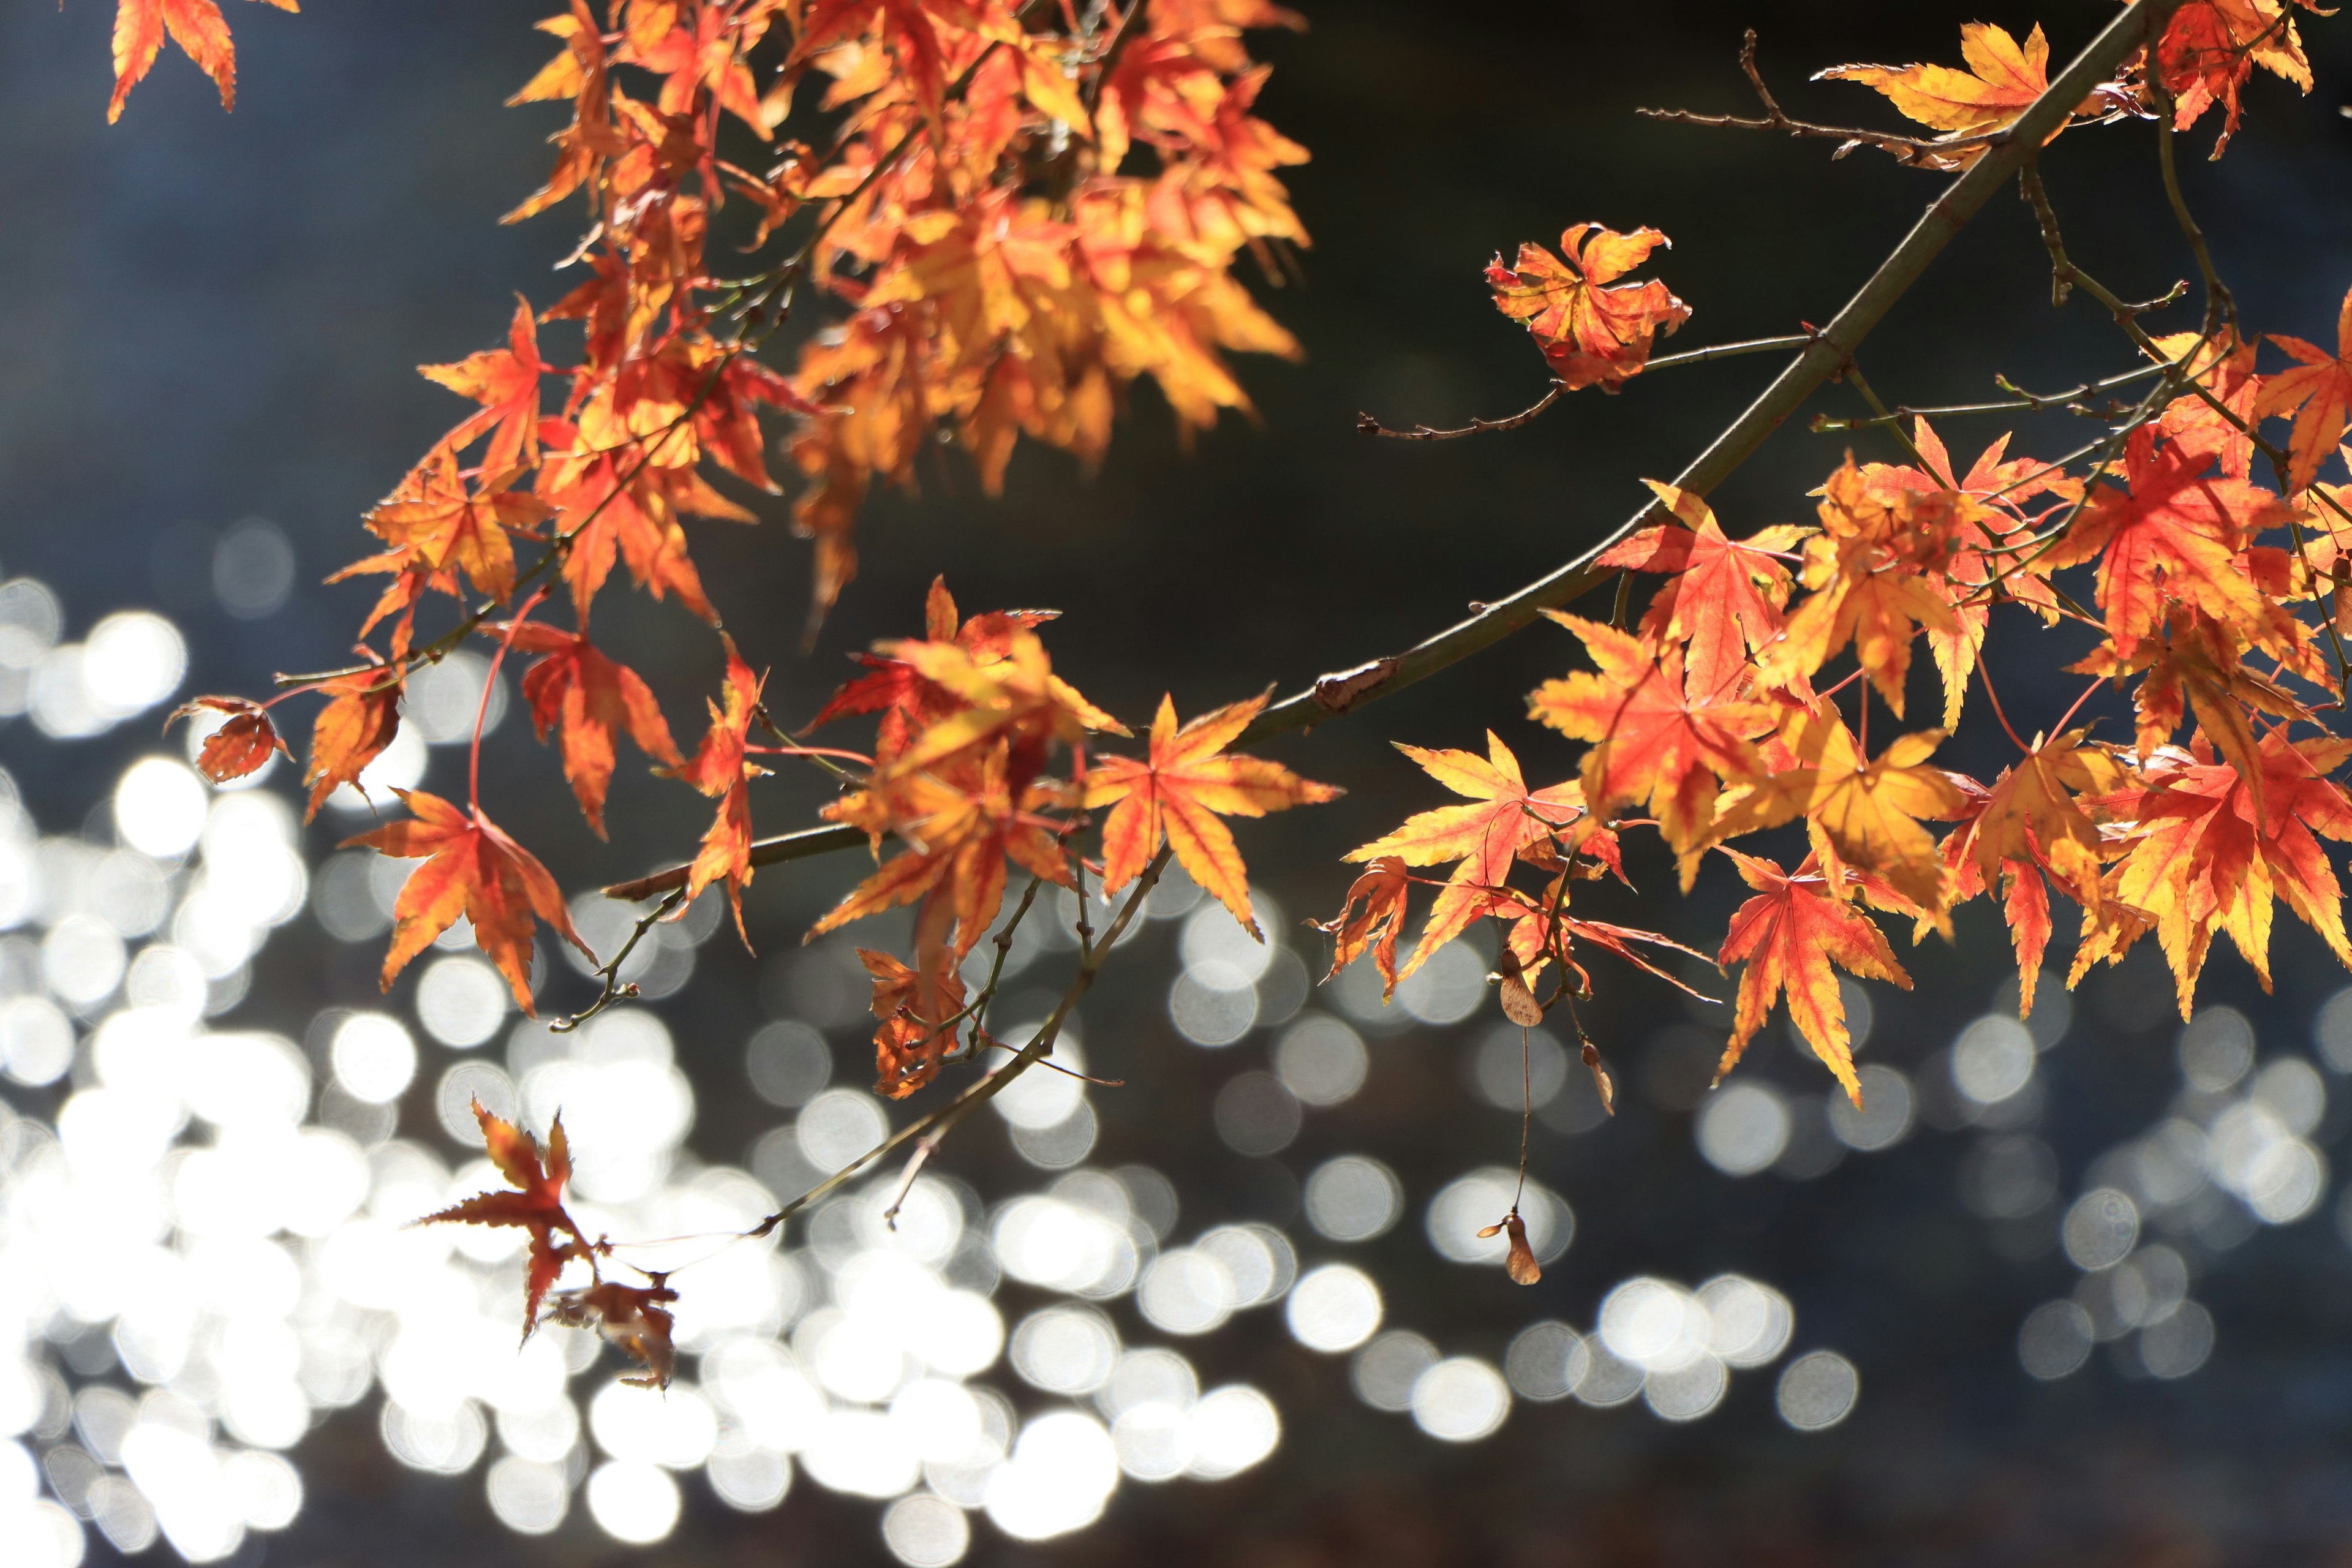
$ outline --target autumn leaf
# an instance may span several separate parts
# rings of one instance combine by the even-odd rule
[[[740,896],[755,872],[749,857],[752,834],[747,784],[768,771],[746,758],[750,726],[759,717],[764,677],[756,677],[738,653],[731,637],[721,633],[727,661],[723,702],[709,701],[710,724],[695,755],[677,766],[663,770],[720,803],[690,869],[681,911],[714,881],[725,882],[739,930],[748,947],[748,935],[743,930]]]
[[[479,592],[502,604],[511,595],[516,579],[509,530],[526,531],[552,514],[551,507],[535,497],[504,488],[510,474],[488,476],[470,490],[457,467],[453,449],[446,444],[436,448],[399,490],[366,515],[366,525],[388,543],[408,551],[419,563],[431,570],[461,569]]]
[[[2084,908],[2096,910],[2102,900],[2103,837],[2083,805],[2125,787],[2128,776],[2111,754],[2097,747],[2082,744],[2086,731],[2077,729],[2038,742],[1992,784],[1974,819],[1963,829],[1957,853],[1976,862],[1982,887],[1994,887],[2010,866],[2038,866],[2048,870]]]
[[[582,635],[528,622],[512,627],[501,622],[483,626],[486,634],[510,638],[516,651],[541,656],[524,676],[520,686],[541,742],[560,724],[564,771],[593,831],[604,837],[604,806],[616,760],[616,735],[625,729],[643,752],[675,769],[684,763],[651,689],[634,670],[609,658]]]
[[[751,515],[721,496],[691,470],[659,469],[605,453],[570,452],[577,433],[549,420],[542,425],[542,437],[551,445],[535,482],[536,494],[561,515],[559,529],[570,543],[561,568],[582,624],[616,562],[625,563],[632,578],[658,600],[673,595],[691,612],[715,626],[717,619],[688,552],[679,516],[682,511],[747,521]]]
[[[1654,643],[1683,643],[1686,688],[1695,700],[1727,691],[1753,654],[1781,631],[1791,576],[1781,557],[1800,542],[1806,531],[1790,525],[1772,525],[1738,542],[1727,539],[1702,497],[1653,480],[1647,482],[1674,521],[1643,529],[1600,556],[1593,566],[1671,574],[1651,600],[1641,628]]]
[[[965,1006],[966,990],[953,950],[941,944],[926,971],[917,971],[887,953],[862,948],[856,952],[873,980],[871,1009],[878,1023],[874,1038],[877,1053],[877,1092],[894,1099],[906,1097],[932,1080],[944,1057],[958,1045],[959,1017]]]
[[[649,1273],[650,1286],[636,1287],[603,1279],[592,1286],[558,1294],[551,1309],[553,1319],[568,1326],[593,1329],[646,1369],[644,1376],[621,1378],[624,1384],[656,1389],[667,1387],[675,1371],[674,1315],[665,1304],[678,1300],[678,1292],[667,1285],[667,1273]]]
[[[1939,492],[1875,491],[1850,458],[1820,491],[1822,531],[1806,541],[1802,583],[1811,593],[1790,614],[1783,636],[1762,650],[1757,664],[1765,685],[1792,690],[1851,642],[1874,688],[1897,718],[1903,716],[1912,641],[1920,632],[1956,634],[1959,627],[1949,603],[1930,577],[1953,559],[1960,510],[1954,497]]]
[[[1055,741],[1075,744],[1091,731],[1127,736],[1131,732],[1109,714],[1095,707],[1052,669],[1040,638],[1024,627],[1006,628],[1001,640],[970,649],[950,641],[908,639],[877,645],[879,653],[905,663],[915,676],[939,688],[948,700],[948,715],[923,728],[884,771],[897,777],[943,765],[961,752],[976,753],[1001,737],[1027,756],[1042,758],[1045,748]],[[1025,764],[1015,773],[1035,773]]]
[[[1948,936],[1944,863],[1937,845],[1919,825],[1919,818],[1953,817],[1964,808],[1964,796],[1950,776],[1927,761],[1946,737],[1937,730],[1899,736],[1875,760],[1866,760],[1835,709],[1824,701],[1818,711],[1799,710],[1782,730],[1796,766],[1780,769],[1756,783],[1719,817],[1715,832],[1726,838],[1780,825],[1801,814],[1817,829],[1843,865],[1876,873],[1916,905]]]
[[[1815,79],[1853,81],[1878,90],[1906,117],[1951,136],[1971,136],[1997,130],[2014,120],[2048,89],[2048,44],[2038,23],[2022,45],[1997,25],[1963,23],[1961,52],[1968,69],[1920,63],[1905,68],[1865,65],[1835,66],[1816,73]],[[1973,160],[1979,148],[1937,165],[1955,168]]]
[[[1612,393],[1643,368],[1655,334],[1671,334],[1690,316],[1690,310],[1661,282],[1621,283],[1615,281],[1643,264],[1654,247],[1671,244],[1660,231],[1646,227],[1622,235],[1597,224],[1579,224],[1561,233],[1559,256],[1532,243],[1522,243],[1514,267],[1506,268],[1498,255],[1486,271],[1499,310],[1527,325],[1562,384],[1572,389],[1596,384]]]
[[[2146,671],[2135,696],[2137,752],[2142,758],[2153,756],[2192,715],[2200,730],[2248,779],[2258,821],[2263,812],[2262,769],[2252,717],[2256,713],[2315,722],[2313,713],[2276,679],[2263,675],[2245,665],[2246,631],[2221,626],[2190,605],[2171,605],[2160,635],[2142,639],[2132,658],[2117,658],[2106,644],[2070,668],[2079,673],[2114,678]],[[2282,616],[2286,626],[2300,626]]]
[[[1810,858],[1792,874],[1770,861],[1727,849],[1742,878],[1758,894],[1736,910],[1717,962],[1724,965],[1746,961],[1737,998],[1733,1034],[1717,1068],[1717,1082],[1730,1071],[1784,992],[1794,1024],[1858,1109],[1863,1103],[1843,1001],[1832,964],[1862,977],[1886,980],[1909,990],[1911,984],[1874,922],[1864,912],[1832,894],[1825,877]]]
[[[274,752],[292,759],[292,754],[278,734],[262,705],[231,696],[203,696],[192,700],[173,711],[170,722],[209,711],[228,715],[203,742],[196,763],[199,772],[215,784],[248,775],[263,765]]]
[[[2352,948],[2343,923],[2341,888],[2316,837],[2352,839],[2352,799],[2328,776],[2352,754],[2352,742],[2326,738],[2290,743],[2279,724],[2260,738],[2262,815],[2253,808],[2253,783],[2201,741],[2187,752],[2168,748],[2144,771],[2143,790],[2128,808],[2141,828],[2116,878],[2116,897],[2149,919],[2175,973],[2179,1007],[2187,1018],[2213,932],[2226,931],[2269,990],[2268,947],[2274,900],[2282,900],[2351,968]]]
[[[2158,429],[2192,453],[2209,453],[2218,459],[2223,476],[2248,480],[2255,447],[2252,429],[2258,421],[2256,405],[2269,379],[2256,373],[2257,345],[2239,342],[2226,328],[2216,336],[2190,331],[2152,338],[2149,348],[2165,363],[2183,363],[2184,371],[2206,394],[2185,393],[2168,404],[2156,423]]]
[[[458,425],[444,440],[448,447],[459,450],[487,431],[492,436],[482,458],[485,470],[500,471],[523,463],[536,463],[539,455],[540,380],[551,369],[539,358],[533,313],[527,302],[519,299],[506,349],[480,352],[455,363],[420,365],[420,374],[483,405],[480,411]]]
[[[225,110],[234,110],[236,92],[235,51],[226,21],[214,0],[119,0],[112,41],[115,80],[107,115],[110,124],[119,121],[131,90],[151,70],[167,35],[215,81]],[[298,0],[263,0],[284,11],[298,12]]]
[[[1316,922],[1316,929],[1335,939],[1331,964],[1324,979],[1328,982],[1368,950],[1371,952],[1387,992],[1391,994],[1398,980],[1396,946],[1405,922],[1411,881],[1405,859],[1392,854],[1377,857],[1349,888],[1339,913],[1328,922]]]
[[[1391,963],[1381,969],[1390,990],[1482,914],[1524,850],[1585,819],[1583,786],[1575,780],[1531,792],[1526,784],[1517,757],[1491,730],[1486,758],[1461,750],[1430,751],[1399,742],[1397,747],[1446,788],[1474,803],[1418,813],[1394,832],[1349,852],[1346,859],[1359,862],[1396,855],[1406,867],[1460,862],[1448,883],[1439,893],[1413,954],[1400,971]],[[1565,844],[1570,851],[1596,842],[1602,857],[1614,862],[1614,841],[1590,821]]]
[[[2263,595],[2239,563],[2239,553],[2253,535],[2285,515],[2275,496],[2261,487],[2209,472],[2213,458],[2160,439],[2156,431],[2143,425],[2129,436],[2124,458],[2127,489],[2104,483],[2095,489],[2069,531],[2033,567],[2043,574],[2097,559],[2097,597],[2116,653],[2126,658],[2162,624],[2167,600],[2191,604],[2218,621],[2252,626],[2265,615]]]
[[[2333,354],[2302,339],[2273,334],[2269,340],[2301,363],[2299,366],[2268,377],[2254,403],[2254,412],[2259,418],[2294,416],[2287,449],[2291,459],[2288,492],[2299,493],[2309,488],[2343,437],[2352,403],[2352,292],[2347,292],[2340,310],[2338,348]]]
[[[856,656],[870,673],[840,686],[823,709],[799,732],[805,734],[838,718],[887,710],[898,711],[918,729],[951,713],[958,700],[943,688],[923,677],[908,660],[873,652]],[[941,578],[935,578],[926,600],[926,640],[952,644],[978,661],[1009,655],[1009,634],[1059,617],[1058,610],[993,611],[960,620],[955,602]]]
[[[567,907],[552,878],[539,861],[476,809],[467,811],[424,791],[394,790],[415,816],[345,840],[342,847],[369,846],[390,857],[425,858],[404,885],[394,903],[394,927],[380,980],[387,992],[395,976],[462,914],[469,921],[477,944],[504,975],[521,1012],[536,1017],[530,984],[535,914],[594,963],[595,956],[574,931]]]
[[[2044,494],[2066,501],[2081,495],[2081,484],[2053,467],[2027,458],[2007,458],[2008,434],[1993,439],[1963,474],[1927,419],[1915,418],[1912,437],[1921,465],[1865,464],[1857,472],[1863,492],[1898,510],[1906,491],[1921,498],[1911,504],[1916,513],[1932,519],[1949,518],[1934,562],[1923,574],[1950,606],[1952,624],[1948,627],[1928,626],[1926,633],[1946,693],[1942,726],[1948,731],[1958,726],[1991,614],[1991,584],[2000,582],[2000,591],[2051,620],[2060,612],[2049,584],[2030,574],[2009,570],[2015,557],[2002,547],[2030,521],[2022,504]]]
[[[2224,122],[2210,156],[2219,159],[2240,124],[2242,88],[2257,65],[2309,91],[2314,80],[2285,0],[2189,0],[2173,12],[2156,50],[2157,73],[2175,100],[2175,129],[2185,130],[2217,102],[2225,108]]]
[[[1582,763],[1581,784],[1587,809],[1604,820],[1627,801],[1644,801],[1670,847],[1681,855],[1700,844],[1713,820],[1720,780],[1748,776],[1762,770],[1748,737],[1766,727],[1765,710],[1720,692],[1696,701],[1687,693],[1679,647],[1669,645],[1658,659],[1633,635],[1555,610],[1544,613],[1580,638],[1600,669],[1546,682],[1528,697],[1529,716],[1572,737],[1594,742]]]
[[[339,786],[346,784],[362,792],[359,778],[363,769],[388,747],[397,732],[402,680],[391,667],[372,666],[321,683],[316,689],[331,699],[314,721],[310,761],[302,781],[311,788],[305,820],[313,819],[323,802]]]
[[[1087,773],[1083,794],[1086,807],[1114,806],[1102,832],[1105,896],[1117,892],[1138,876],[1164,842],[1172,847],[1177,859],[1200,885],[1217,898],[1253,937],[1265,940],[1251,911],[1245,867],[1223,816],[1255,817],[1297,805],[1324,803],[1343,793],[1337,787],[1305,780],[1279,763],[1223,752],[1265,707],[1265,695],[1201,714],[1180,730],[1171,697],[1164,697],[1150,733],[1148,760],[1106,757]]]
[[[525,1282],[524,1338],[536,1327],[540,1304],[569,1259],[590,1258],[593,1246],[563,1204],[563,1190],[572,1174],[568,1143],[559,1113],[552,1121],[544,1152],[534,1137],[484,1108],[478,1098],[471,1102],[491,1162],[511,1184],[510,1190],[484,1193],[414,1222],[417,1225],[460,1223],[525,1228],[530,1237]],[[558,1230],[571,1239],[559,1242]]]
[[[852,890],[809,931],[809,939],[878,911],[921,900],[915,932],[919,966],[930,967],[937,949],[949,945],[959,961],[982,939],[1002,906],[1009,861],[1045,880],[1066,888],[1074,882],[1062,845],[1063,824],[1042,814],[1045,807],[1066,802],[1064,791],[1034,781],[1015,787],[1012,744],[1001,740],[982,756],[963,754],[953,764],[887,780],[853,793],[825,808],[823,816],[864,828],[877,847],[884,831],[895,831],[914,847],[891,859]]]

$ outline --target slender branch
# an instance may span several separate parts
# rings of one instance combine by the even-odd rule
[[[2008,128],[1987,142],[1985,153],[1954,181],[1834,318],[1738,417],[1674,481],[1682,489],[1705,497],[1736,471],[1810,395],[1845,367],[1853,352],[1998,190],[2032,157],[2042,143],[2129,53],[2150,39],[2180,0],[2133,0]],[[1658,515],[1654,500],[1575,559],[1404,651],[1321,677],[1309,688],[1267,706],[1234,742],[1244,745],[1314,726],[1394,694],[1530,626],[1542,610],[1570,604],[1614,574],[1594,564],[1601,554]],[[861,829],[829,825],[758,841],[749,850],[752,865],[769,865],[854,847],[867,841]],[[639,900],[683,882],[683,867],[608,889],[608,897]]]
[[[2083,398],[2164,374],[2165,364],[2152,364],[2095,381],[2086,381],[2068,391],[2047,395],[2035,394],[2015,386],[2005,375],[1996,375],[1996,384],[2014,395],[2009,399],[1969,404],[1919,407],[1896,404],[1885,416],[1836,419],[1816,415],[1810,426],[1814,433],[1853,431],[1918,417],[1949,417],[2008,412],[2042,412],[2057,406],[2087,417],[2110,417],[2120,406],[2111,402],[2108,411],[2093,409],[2082,404]]]
[[[1914,465],[1922,472],[1930,472],[1930,466],[1908,433],[1905,431],[1895,415],[1878,395],[1854,363],[1849,360],[1842,378],[1853,386],[1873,411],[1874,423],[1886,428],[1908,454]]]
[[[1408,430],[1383,426],[1370,414],[1359,414],[1357,427],[1360,433],[1398,439],[1443,440],[1515,429],[1533,421],[1555,404],[1570,389],[1556,380],[1549,392],[1534,405],[1516,414],[1494,420],[1475,417],[1467,426],[1437,429],[1423,424]],[[1805,345],[1812,340],[1807,334],[1796,334],[1713,345],[1650,359],[1643,367],[1643,374],[1660,370]]]
[[[548,1026],[551,1033],[564,1034],[572,1032],[617,1002],[635,997],[640,992],[635,982],[622,983],[618,973],[651,929],[672,913],[683,902],[686,888],[683,883],[639,918],[630,934],[615,954],[594,972],[601,984],[599,995],[580,1012],[551,1020]]]
[[[1446,440],[1518,428],[1535,420],[1548,410],[1570,390],[1563,382],[1554,381],[1547,393],[1534,404],[1518,413],[1492,420],[1475,416],[1467,426],[1438,428],[1423,424],[1407,430],[1385,427],[1370,413],[1360,413],[1356,426],[1360,433],[1396,439],[1415,440]]]
[[[1092,984],[1103,963],[1139,910],[1171,858],[1170,849],[1163,847],[1139,875],[1132,890],[1103,936],[1082,962],[1060,1002],[1034,1036],[1004,1067],[972,1084],[950,1103],[908,1124],[745,1233],[747,1238],[762,1237],[853,1180],[867,1167],[901,1146],[919,1139],[926,1145],[917,1152],[922,1160],[978,1108],[1048,1055],[1073,1009]]]

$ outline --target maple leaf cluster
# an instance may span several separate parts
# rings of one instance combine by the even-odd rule
[[[1632,629],[1547,611],[1581,642],[1593,668],[1546,682],[1528,696],[1528,717],[1587,746],[1576,778],[1531,791],[1512,752],[1491,733],[1489,756],[1404,748],[1433,777],[1476,804],[1426,811],[1349,857],[1370,864],[1333,922],[1334,972],[1369,952],[1391,987],[1475,920],[1496,920],[1505,931],[1505,983],[1561,964],[1551,1003],[1589,994],[1575,944],[1597,944],[1651,968],[1630,943],[1665,940],[1570,916],[1573,883],[1622,868],[1620,833],[1635,824],[1656,828],[1689,886],[1706,854],[1722,848],[1755,894],[1733,916],[1717,962],[1745,964],[1720,1071],[1729,1071],[1782,995],[1800,1031],[1851,1095],[1860,1098],[1834,971],[1910,985],[1873,912],[1949,934],[1951,910],[1981,894],[2002,903],[2028,1012],[2052,928],[2051,889],[2079,906],[2082,927],[2067,984],[2153,932],[2173,970],[2185,1017],[2214,934],[2227,933],[2266,984],[2273,903],[2282,900],[2351,965],[2337,880],[2317,838],[2352,838],[2352,800],[2332,775],[2352,743],[2294,731],[2341,700],[2342,670],[2322,646],[2341,611],[2347,489],[2319,482],[2343,436],[2352,391],[2352,295],[2336,351],[2274,337],[2294,363],[2271,375],[2225,329],[2147,342],[2191,384],[2130,426],[2120,454],[2084,476],[2009,454],[2002,436],[1961,470],[1926,418],[1911,426],[1912,464],[1845,462],[1817,491],[1816,521],[1730,537],[1700,497],[1654,482],[1660,518],[1597,556],[1594,566],[1660,579]],[[2131,741],[2094,741],[2085,726],[2016,742],[2020,760],[1988,784],[1932,762],[1979,683],[1996,704],[1981,658],[1994,610],[2095,630],[2098,646],[2071,668],[2131,698]],[[1924,641],[1942,689],[1941,724],[1868,748],[1869,706],[1905,717],[1916,645]],[[1793,870],[1729,842],[1801,822],[1806,851]],[[2273,489],[2252,473],[2259,427],[2271,418],[2291,422]],[[1437,888],[1412,956],[1395,959],[1415,881]],[[1442,881],[1414,871],[1451,862]]]
[[[562,48],[512,100],[570,105],[551,175],[508,221],[584,202],[583,281],[542,312],[519,300],[503,344],[421,372],[475,405],[364,518],[381,547],[333,577],[388,579],[360,628],[363,663],[297,683],[322,698],[305,768],[311,814],[393,743],[407,674],[478,629],[533,663],[522,684],[540,738],[561,741],[564,774],[599,836],[621,739],[717,804],[687,895],[720,882],[737,902],[752,875],[750,797],[762,684],[721,631],[726,673],[701,746],[681,752],[647,683],[591,640],[593,608],[615,571],[718,628],[720,619],[688,550],[685,520],[757,521],[739,495],[777,491],[761,409],[801,420],[788,449],[804,481],[794,525],[817,542],[814,599],[820,615],[854,574],[853,516],[874,480],[912,483],[914,454],[944,429],[964,441],[992,491],[1020,432],[1094,460],[1125,386],[1150,375],[1187,428],[1248,404],[1222,356],[1231,351],[1296,352],[1232,275],[1245,248],[1270,268],[1307,237],[1274,171],[1307,156],[1253,111],[1267,77],[1242,47],[1245,28],[1303,25],[1265,0],[1160,0],[1076,12],[987,0],[576,0],[541,26]],[[948,840],[972,868],[998,847],[1033,870],[1064,862],[1038,812],[1067,802],[1037,778],[1043,746],[1108,722],[1049,675],[1026,623],[922,655],[925,697],[898,710],[901,728],[952,700],[974,712],[1033,673],[1056,711],[900,758],[886,745],[874,782],[836,814],[929,847]],[[461,808],[421,793],[408,799],[418,818],[362,838],[387,853],[430,858],[403,902],[384,981],[462,911],[527,1009],[529,953],[538,921],[576,942],[544,870],[484,814],[478,795]],[[121,0],[116,108],[169,33],[231,91],[229,41],[212,0]],[[917,969],[929,976],[943,921],[973,941],[1003,883],[934,858],[897,870],[848,913],[930,897]],[[762,246],[806,208],[814,227],[784,261],[747,278],[719,277],[708,255],[714,224],[731,199]],[[239,776],[284,746],[264,705],[200,699],[229,716],[202,756],[215,781]],[[845,319],[806,342],[790,374],[756,356],[804,285],[842,305]],[[574,628],[490,615],[542,576],[569,592]],[[781,136],[797,104],[838,122],[825,153]],[[546,322],[578,322],[583,352],[568,365],[541,347]],[[1219,857],[1237,887],[1239,858],[1172,817],[1187,857]],[[420,637],[418,615],[437,599],[461,613],[453,631]],[[1252,810],[1238,784],[1218,810]]]
[[[807,728],[856,715],[878,715],[872,768],[824,815],[863,830],[879,859],[884,840],[895,837],[908,847],[884,862],[813,927],[812,938],[891,907],[916,905],[912,963],[861,948],[859,955],[873,977],[878,1091],[900,1098],[927,1084],[968,1032],[974,1048],[989,1044],[982,1017],[968,1005],[960,967],[999,919],[1012,872],[1074,891],[1089,868],[1106,897],[1128,888],[1163,847],[1255,937],[1244,861],[1223,816],[1251,816],[1334,798],[1337,789],[1302,779],[1280,764],[1226,752],[1265,704],[1264,697],[1223,707],[1180,727],[1171,700],[1162,699],[1144,758],[1084,759],[1087,735],[1132,733],[1055,673],[1035,627],[1055,617],[1052,611],[994,612],[963,618],[943,582],[934,582],[927,602],[926,637],[886,642],[862,659],[868,672],[841,688]],[[1100,862],[1090,868],[1070,847],[1087,808],[1107,806]],[[1074,762],[1066,777],[1048,772],[1056,749],[1067,748]]]

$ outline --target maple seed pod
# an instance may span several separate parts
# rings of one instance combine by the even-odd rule
[[[1523,1027],[1531,1027],[1541,1023],[1545,1010],[1527,984],[1522,966],[1516,953],[1506,945],[1499,952],[1495,971],[1486,977],[1497,984],[1502,1011],[1508,1021]]]
[[[1587,1039],[1582,1046],[1582,1060],[1591,1071],[1606,1114],[1613,1116],[1613,1082],[1603,1064],[1596,1047]]]
[[[1476,1234],[1480,1239],[1490,1238],[1499,1233],[1507,1233],[1509,1240],[1506,1267],[1507,1276],[1515,1283],[1524,1286],[1533,1285],[1541,1279],[1541,1269],[1527,1239],[1525,1225],[1516,1207],[1503,1220],[1483,1228]]]

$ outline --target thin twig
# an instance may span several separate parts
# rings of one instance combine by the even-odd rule
[[[1843,379],[1852,385],[1872,409],[1874,424],[1883,425],[1896,439],[1921,472],[1931,472],[1930,465],[1895,415],[1877,395],[1854,362],[1849,360]]]
[[[580,1012],[551,1020],[548,1026],[551,1033],[568,1034],[619,1001],[634,998],[640,993],[635,982],[624,983],[619,980],[620,970],[650,930],[677,909],[684,900],[686,889],[682,884],[635,921],[632,932],[615,954],[594,972],[601,983],[600,994]]]
[[[1533,421],[1555,404],[1570,389],[1558,380],[1536,404],[1516,414],[1493,420],[1475,416],[1468,426],[1439,429],[1423,424],[1408,430],[1383,426],[1369,412],[1358,416],[1357,427],[1360,433],[1397,439],[1420,440],[1445,440],[1515,429]],[[1805,345],[1812,340],[1808,334],[1796,334],[1713,345],[1647,360],[1642,374]]]
[[[934,1150],[966,1118],[1048,1054],[1072,1010],[1091,985],[1104,960],[1128,927],[1168,863],[1171,852],[1163,847],[1139,875],[1133,889],[1106,931],[1104,940],[1084,959],[1064,996],[1034,1037],[1004,1067],[975,1082],[950,1103],[906,1125],[744,1234],[747,1239],[764,1236],[853,1180],[861,1172],[898,1147],[921,1138]]]
[[[2111,400],[2108,410],[2093,409],[2080,402],[2083,398],[2163,374],[2164,364],[2146,365],[2100,380],[2087,381],[2064,392],[2047,395],[2035,394],[2015,386],[2003,375],[1995,376],[1996,384],[2014,395],[2006,400],[1933,406],[1895,405],[1887,415],[1861,418],[1835,418],[1816,415],[1809,427],[1816,433],[1853,431],[1920,417],[1941,418],[2010,412],[2039,413],[2056,407],[2087,417],[2113,417],[2121,408]]]

